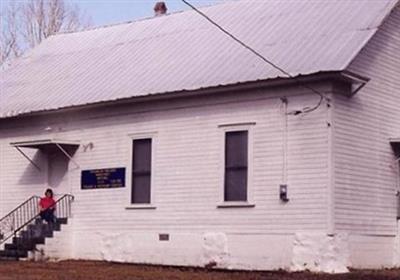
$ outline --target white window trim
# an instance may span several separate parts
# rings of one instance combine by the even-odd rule
[[[155,209],[157,208],[155,203],[156,201],[155,166],[155,162],[157,150],[157,146],[158,141],[157,132],[144,132],[142,133],[134,133],[128,134],[127,144],[129,148],[128,151],[127,160],[126,158],[128,168],[126,176],[127,194],[127,205],[125,208],[126,210],[143,209]],[[152,139],[151,171],[150,192],[150,203],[131,203],[132,189],[132,172],[133,164],[132,160],[133,150],[133,140],[139,140],[142,139]]]
[[[254,141],[254,126],[257,124],[254,122],[247,122],[245,123],[239,123],[227,124],[219,125],[218,127],[220,134],[220,149],[221,153],[220,157],[219,184],[219,201],[216,208],[251,208],[256,206],[254,200],[253,177],[254,159],[253,155]],[[232,132],[236,131],[248,131],[248,160],[247,201],[224,201],[225,183],[225,153],[226,149],[225,144],[226,140],[225,139],[227,132]]]
[[[149,209],[156,209],[157,207],[151,203],[150,204],[146,204],[140,203],[142,204],[137,203],[139,204],[131,204],[125,207],[126,210],[132,210]]]
[[[255,207],[255,203],[253,203],[245,201],[225,201],[227,202],[223,202],[217,205],[217,208],[251,208]]]

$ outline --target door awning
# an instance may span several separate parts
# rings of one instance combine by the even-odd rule
[[[63,146],[74,146],[78,147],[80,145],[79,141],[60,140],[54,139],[44,139],[40,140],[34,140],[30,141],[16,142],[10,143],[11,145],[15,147],[26,148],[30,148],[43,149],[48,148],[52,146],[62,145]]]
[[[46,153],[48,153],[56,151],[60,151],[79,168],[79,166],[76,162],[72,157],[73,154],[72,151],[75,151],[80,145],[79,141],[75,141],[55,139],[39,139],[41,140],[36,140],[17,142],[13,142],[9,144],[14,147],[32,164],[39,170],[40,170],[39,166],[27,155],[23,151],[21,148],[25,148],[38,149]]]

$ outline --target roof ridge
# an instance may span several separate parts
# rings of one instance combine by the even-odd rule
[[[110,27],[126,25],[134,23],[142,22],[160,18],[161,17],[166,17],[193,11],[192,9],[189,9],[185,10],[180,10],[160,16],[148,16],[136,19],[125,21],[113,23],[102,25],[89,27],[85,29],[72,31],[61,31],[51,36],[55,36],[67,34],[72,34],[79,33],[96,30],[110,28]],[[200,10],[211,8],[218,6],[230,4],[233,2],[241,2],[246,0],[218,0],[224,2],[213,3],[215,4],[210,4],[199,7],[197,8]]]

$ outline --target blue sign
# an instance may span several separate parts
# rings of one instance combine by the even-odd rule
[[[81,189],[99,189],[120,188],[125,187],[125,168],[108,168],[110,169],[82,170],[81,177]]]

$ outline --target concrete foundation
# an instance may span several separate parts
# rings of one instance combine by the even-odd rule
[[[379,237],[342,234],[330,235],[319,232],[304,232],[291,235],[238,235],[219,232],[193,233],[181,233],[175,232],[169,233],[167,238],[161,241],[159,233],[137,233],[123,232],[119,233],[103,232],[95,232],[89,235],[72,231],[73,221],[71,220],[67,225],[63,225],[62,232],[56,232],[53,238],[46,238],[46,245],[39,245],[36,251],[30,253],[29,260],[50,260],[79,259],[112,261],[116,262],[167,265],[202,267],[226,269],[259,270],[273,270],[282,269],[292,271],[300,271],[307,270],[315,272],[338,273],[348,272],[348,268],[379,268],[400,266],[400,234],[395,237]]]

